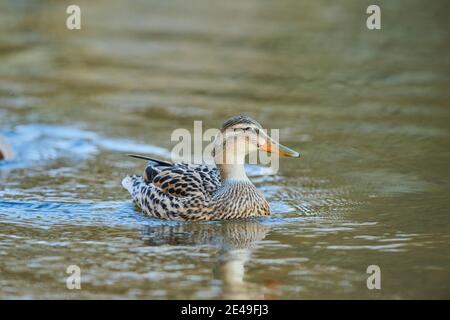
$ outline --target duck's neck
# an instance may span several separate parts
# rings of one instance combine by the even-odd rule
[[[245,152],[232,152],[234,153],[224,151],[223,153],[220,152],[215,154],[215,161],[218,168],[219,169],[222,182],[250,182],[246,174],[244,165],[245,161]]]
[[[245,170],[245,168],[243,164],[217,164],[217,166],[220,172],[221,180],[224,182],[248,182],[250,181],[247,176]]]

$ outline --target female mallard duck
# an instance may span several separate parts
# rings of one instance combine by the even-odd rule
[[[0,137],[0,160],[12,160],[14,157],[14,153],[10,144],[8,143],[6,139],[1,136]]]
[[[260,150],[267,152],[289,157],[299,157],[299,153],[281,145],[265,134],[260,124],[247,116],[236,116],[225,121],[214,143],[214,158],[216,166],[201,164],[171,163],[153,159],[143,156],[131,155],[129,156],[150,160],[142,176],[128,176],[123,179],[122,184],[130,193],[134,201],[144,212],[150,216],[169,220],[202,221],[266,216],[270,214],[269,204],[248,178],[245,172],[244,161],[247,154]]]

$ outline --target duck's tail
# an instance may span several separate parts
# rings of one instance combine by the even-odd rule
[[[143,176],[133,175],[131,176],[126,176],[122,181],[122,185],[133,197],[136,192],[136,188],[137,189],[141,182],[143,182]]]

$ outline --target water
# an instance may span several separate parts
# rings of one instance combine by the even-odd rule
[[[449,76],[448,5],[444,0],[427,4],[420,1],[382,1],[382,31],[367,31],[365,24],[367,1],[262,1],[231,2],[135,1],[132,6],[122,1],[77,1],[82,9],[82,31],[65,30],[65,3],[42,1],[2,1],[0,7],[0,134],[9,140],[17,157],[0,165],[0,298],[255,298],[278,299],[343,298],[450,298],[449,223]],[[270,218],[247,221],[196,223],[166,222],[144,217],[134,207],[119,182],[127,174],[141,172],[145,163],[124,156],[131,151],[167,159],[173,145],[169,136],[175,128],[193,129],[193,120],[204,120],[204,127],[217,127],[228,116],[247,111],[268,128],[281,128],[281,142],[303,153],[302,159],[282,159],[280,172],[268,176],[265,167],[249,167],[250,177],[271,203],[273,214]],[[66,268],[73,263],[82,270],[82,290],[66,290]],[[366,289],[366,267],[379,264],[382,274],[382,290]]]

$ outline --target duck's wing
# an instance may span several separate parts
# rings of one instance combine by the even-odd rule
[[[183,197],[201,194],[207,195],[212,193],[221,185],[220,175],[216,167],[203,164],[172,163],[140,155],[128,155],[135,158],[148,160],[148,164],[144,171],[143,178],[145,182],[159,189],[164,193],[177,197]]]
[[[157,159],[151,158],[146,156],[134,154],[128,154],[128,156],[139,159],[147,160],[148,164],[145,170],[144,171],[143,176],[144,180],[148,182],[152,182],[155,176],[159,173],[165,168],[169,168],[173,166],[173,164],[169,162]]]
[[[173,164],[169,167],[159,166],[155,168],[150,164],[145,170],[147,178],[152,177],[147,181],[151,184],[166,193],[176,197],[183,197],[197,195],[201,194],[206,195],[212,194],[220,185],[220,177],[217,168],[211,166],[179,163],[177,164]]]
[[[132,197],[134,202],[148,215],[159,218],[175,220],[210,220],[213,216],[208,207],[203,207],[203,204],[207,203],[209,198],[212,194],[220,185],[220,177],[217,168],[204,165],[182,164],[184,163],[174,164],[147,159],[150,162],[144,172],[145,180],[143,176],[134,175],[125,177],[122,182],[123,187],[128,190]]]

